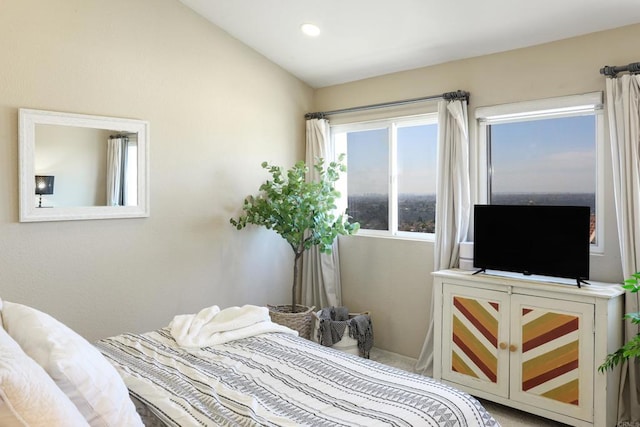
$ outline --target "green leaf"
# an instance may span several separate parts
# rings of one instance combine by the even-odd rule
[[[632,321],[632,323],[639,324],[640,324],[640,312],[635,312],[633,313],[628,313],[624,315],[624,318]]]

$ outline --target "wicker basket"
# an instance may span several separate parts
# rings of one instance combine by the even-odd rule
[[[315,306],[311,307],[297,305],[298,309],[302,308],[303,311],[292,313],[291,305],[280,305],[276,306],[268,305],[270,317],[273,322],[290,328],[297,331],[302,338],[310,339],[312,326],[312,317]]]

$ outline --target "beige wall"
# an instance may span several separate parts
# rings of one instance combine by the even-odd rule
[[[638,56],[637,41],[640,37],[640,24],[543,45],[403,72],[317,90],[313,106],[316,112],[432,95],[459,89],[471,92],[469,110],[472,116],[476,107],[512,102],[604,90],[605,80],[598,72],[603,65],[623,65],[640,60]],[[341,268],[343,277],[344,303],[354,310],[370,309],[373,313],[376,346],[414,357],[419,354],[426,332],[432,281],[430,274],[433,269],[433,244],[429,243],[354,236],[340,239]],[[605,255],[591,257],[591,279],[603,281],[618,281],[622,279],[621,274],[612,190],[610,150],[608,142],[605,151]],[[471,127],[471,147],[475,149],[476,129],[472,120]]]
[[[289,166],[304,155],[304,113],[311,109],[312,89],[212,25],[175,0],[4,0],[0,8],[0,243],[0,298],[31,305],[51,313],[91,340],[126,331],[145,331],[167,325],[175,314],[193,312],[211,304],[227,305],[278,303],[289,300],[292,259],[290,248],[274,233],[260,229],[237,231],[227,221],[239,212],[244,196],[255,191],[266,176],[259,164],[265,160]],[[20,107],[147,120],[150,124],[150,152],[151,214],[150,218],[39,223],[18,223],[18,111]]]

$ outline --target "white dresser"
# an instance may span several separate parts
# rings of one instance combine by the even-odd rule
[[[620,285],[592,282],[579,288],[574,283],[562,284],[519,275],[497,275],[459,270],[446,270],[434,272],[434,378],[479,397],[572,425],[604,427],[616,426],[619,371],[600,373],[597,369],[607,355],[622,345],[623,323],[623,291]]]

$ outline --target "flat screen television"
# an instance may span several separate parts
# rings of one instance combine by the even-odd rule
[[[474,267],[480,270],[495,270],[575,279],[578,285],[589,278],[590,230],[590,208],[586,206],[496,205],[474,205],[474,232],[473,259]]]

